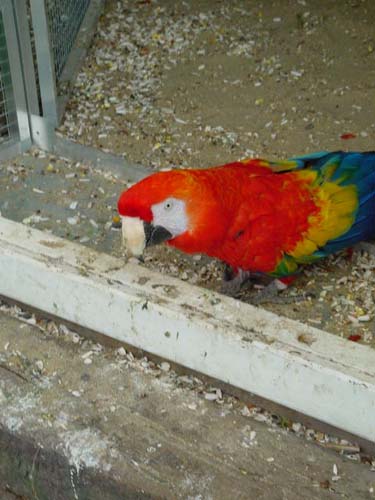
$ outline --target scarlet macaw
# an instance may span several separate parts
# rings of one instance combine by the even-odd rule
[[[375,238],[375,153],[320,152],[286,161],[245,160],[207,169],[186,169],[155,173],[139,182],[121,194],[118,203],[119,213],[122,217],[124,243],[134,255],[141,255],[147,246],[165,241],[170,245],[188,253],[203,253],[225,262],[231,270],[231,274],[236,290],[249,275],[260,273],[279,278],[295,275],[300,265],[312,263],[321,258],[353,245],[359,241]]]

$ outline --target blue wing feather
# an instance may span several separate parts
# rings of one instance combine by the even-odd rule
[[[347,153],[338,151],[330,153],[325,152],[321,152],[290,159],[296,163],[295,169],[300,169],[307,168],[319,171],[322,175],[322,182],[324,182],[325,173],[329,166],[336,165],[331,174],[329,180],[338,182],[341,185],[355,185],[358,193],[358,206],[353,225],[345,234],[340,237],[330,241],[316,253],[316,257],[327,255],[351,246],[361,241],[375,238],[375,152],[363,152],[365,153],[353,152]]]

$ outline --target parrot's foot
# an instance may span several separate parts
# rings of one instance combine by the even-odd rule
[[[286,297],[279,296],[279,293],[286,289],[288,286],[277,279],[274,279],[273,281],[263,288],[258,291],[258,294],[250,301],[255,305],[266,303],[281,303],[285,302]]]
[[[289,296],[285,296],[282,292],[289,286],[285,282],[278,279],[274,279],[274,280],[258,292],[258,293],[253,299],[252,297],[251,303],[255,305],[259,305],[264,303],[285,304],[290,303],[294,303],[307,300],[308,296],[304,294]]]
[[[220,291],[224,294],[236,298],[241,297],[243,289],[242,291],[243,286],[251,281],[262,282],[264,283],[264,280],[269,283],[269,277],[261,273],[256,273],[248,271],[245,271],[239,268],[238,270],[233,270],[230,266],[226,265],[223,275],[223,280]]]
[[[243,284],[247,282],[250,278],[250,272],[239,269],[236,275],[230,268],[226,267],[224,271],[223,281],[221,285],[221,293],[228,295],[232,297],[238,297],[241,291]]]
[[[293,303],[306,300],[308,297],[304,294],[288,296],[282,293],[296,278],[296,276],[289,276],[277,279],[263,273],[246,271],[241,269],[233,270],[230,266],[226,266],[224,270],[223,281],[221,287],[221,293],[239,299],[248,297],[249,289],[243,285],[253,284],[257,291],[251,294],[250,302],[255,305],[259,305],[265,303],[271,303],[280,304]]]

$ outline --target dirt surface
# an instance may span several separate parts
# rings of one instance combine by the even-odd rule
[[[190,0],[185,2],[168,0],[130,1],[108,1],[89,55],[79,74],[65,118],[60,130],[73,139],[124,155],[129,159],[150,166],[207,166],[251,156],[283,158],[318,150],[352,149],[373,150],[375,135],[375,103],[371,96],[375,86],[375,3],[370,0],[283,0],[262,2],[249,0],[217,1]],[[355,138],[344,140],[339,137],[347,133],[356,134]]]

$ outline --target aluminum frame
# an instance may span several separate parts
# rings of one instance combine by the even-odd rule
[[[31,0],[30,3],[36,50],[37,63],[41,93],[42,114],[44,118],[48,122],[50,127],[54,127],[58,126],[57,98],[56,79],[54,67],[53,56],[46,9],[45,0]]]
[[[25,84],[25,90],[27,98],[28,110],[31,115],[40,115],[41,111],[39,104],[39,100],[37,86],[35,70],[33,58],[30,31],[30,26],[28,16],[27,8],[25,0],[13,0],[14,11],[18,30],[19,47]]]
[[[3,18],[10,72],[12,92],[7,94],[7,100],[14,102],[15,113],[17,125],[14,125],[10,138],[1,145],[0,150],[0,158],[4,159],[10,157],[13,153],[17,154],[30,148],[32,144],[28,104],[25,89],[25,84],[20,53],[18,30],[16,19],[16,13],[12,0],[0,0],[0,7]]]
[[[48,8],[46,0],[0,0],[0,7],[4,23],[4,29],[9,59],[11,82],[7,82],[7,90],[6,101],[11,103],[11,110],[15,109],[11,120],[14,124],[9,136],[0,145],[0,159],[25,151],[33,144],[42,149],[52,151],[57,140],[55,130],[59,123],[68,99],[66,95],[58,96],[58,85],[61,80],[68,89],[67,82],[73,80],[79,68],[79,62],[84,56],[105,0],[89,0],[83,19],[72,43],[73,45],[67,57],[62,73],[57,82]]]
[[[87,46],[88,33],[92,32],[101,11],[103,0],[90,0],[87,7],[79,28],[73,40],[70,40],[72,46],[68,54],[59,74],[56,74],[56,65],[55,56],[53,48],[53,37],[51,31],[49,15],[46,0],[30,0],[30,5],[36,50],[39,82],[41,92],[42,115],[48,122],[49,126],[54,127],[58,126],[67,100],[65,95],[59,95],[58,87],[60,82],[65,84],[74,77],[78,67],[77,58],[80,59],[85,56],[85,50],[81,47],[77,48],[77,42],[80,42],[81,37],[84,38]]]

